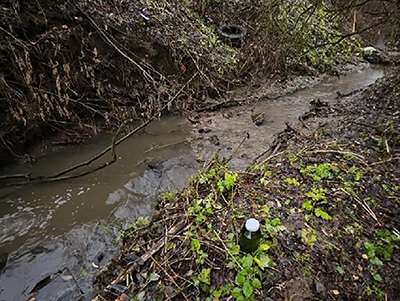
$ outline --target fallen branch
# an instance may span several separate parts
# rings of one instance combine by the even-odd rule
[[[349,194],[349,192],[342,188],[339,189],[344,192],[346,194],[351,197],[364,208],[365,212],[366,211],[379,225],[380,223],[377,217],[370,207],[369,206],[365,201],[361,202],[360,198],[352,191],[351,190]]]
[[[311,151],[305,151],[308,153],[332,153],[356,157],[359,161],[363,163],[364,165],[369,166],[369,164],[365,161],[365,157],[361,155],[351,152],[346,151],[330,150],[315,150]]]
[[[370,166],[374,166],[387,163],[392,162],[390,161],[400,160],[400,157],[391,157],[391,158],[377,162],[371,163]]]
[[[112,150],[112,145],[111,145],[95,156],[88,160],[84,162],[82,162],[78,164],[61,171],[53,176],[54,178],[59,177],[65,174],[84,166],[89,166],[90,164],[98,159],[107,153],[111,150]],[[148,120],[127,134],[116,142],[115,141],[115,146],[119,145],[121,143],[145,127],[152,121],[156,118],[154,116]],[[116,137],[114,136],[113,140]]]
[[[16,174],[10,175],[0,176],[0,180],[4,180],[20,178],[30,179],[30,177],[31,173],[26,173],[28,174]]]
[[[93,169],[77,174],[62,177],[58,174],[64,174],[85,165],[89,166],[88,165],[95,160],[102,156],[98,155],[91,159],[87,161],[67,169],[60,173],[53,176],[47,177],[28,178],[28,181],[13,183],[9,183],[5,186],[18,185],[22,185],[38,183],[53,182],[80,177],[94,172],[104,168],[116,162],[117,161],[116,146],[118,143],[122,142],[121,140],[127,136],[119,140],[116,144],[116,138],[120,133],[124,125],[123,123],[120,127],[115,134],[112,139],[111,145],[104,150],[111,150],[111,159],[107,162],[104,163]],[[130,133],[138,131],[138,127]],[[102,153],[107,153],[103,151]]]

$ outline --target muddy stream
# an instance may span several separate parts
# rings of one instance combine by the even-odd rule
[[[333,103],[338,92],[344,94],[369,85],[386,73],[383,69],[367,67],[340,77],[328,77],[313,86],[274,100],[265,100],[215,113],[203,114],[200,118],[200,124],[193,126],[182,117],[165,117],[149,125],[144,132],[122,143],[117,149],[119,160],[109,167],[81,178],[55,183],[46,183],[22,187],[0,199],[0,300],[26,300],[34,293],[38,300],[90,300],[93,295],[91,284],[92,278],[116,253],[119,247],[115,240],[121,230],[139,216],[151,215],[157,195],[165,191],[181,189],[199,166],[196,159],[208,160],[218,150],[225,158],[235,153],[231,162],[234,168],[245,168],[252,160],[269,147],[275,135],[285,128],[285,122],[296,123],[299,116],[310,109],[309,101],[316,98]],[[31,172],[35,175],[48,175],[92,157],[110,144],[111,135],[104,134],[90,143],[64,149],[48,154],[31,164],[13,166],[0,172],[6,174]],[[254,114],[264,114],[264,122],[258,126],[251,120]],[[263,94],[262,86],[256,93]],[[249,133],[249,139],[243,139]]]

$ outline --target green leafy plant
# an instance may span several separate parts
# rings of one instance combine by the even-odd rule
[[[260,183],[264,186],[268,185],[270,183],[270,179],[272,176],[272,172],[268,170],[266,170],[263,175],[264,176],[260,179]]]
[[[312,248],[317,239],[316,232],[316,230],[312,228],[303,228],[301,232],[301,238],[303,242],[304,243],[309,246]]]
[[[175,202],[177,199],[177,193],[174,191],[170,192],[165,192],[161,195],[162,199],[163,199],[168,202]]]
[[[359,182],[363,177],[365,173],[365,171],[357,167],[353,166],[347,170],[347,173],[353,176],[353,180],[357,182]]]
[[[205,260],[208,256],[208,254],[202,251],[201,248],[200,241],[196,239],[193,239],[191,243],[191,249],[196,259],[196,264],[203,264]]]
[[[317,208],[314,210],[314,214],[318,217],[320,217],[325,220],[332,220],[332,216],[331,216],[326,212],[319,208]]]
[[[257,258],[250,255],[246,255],[237,259],[242,268],[237,274],[235,279],[236,287],[232,291],[231,296],[239,300],[254,300],[254,289],[262,289],[262,284],[259,279],[262,275],[262,273],[259,266],[265,267],[272,263],[268,261],[265,266],[264,265],[265,260],[259,258],[265,258],[266,255],[265,252],[270,247],[264,244],[262,248],[261,245],[257,252]]]
[[[327,190],[323,188],[314,188],[309,192],[305,193],[306,196],[312,199],[312,201],[319,202],[320,204],[324,204],[328,203],[326,195]]]
[[[316,205],[320,204],[324,204],[328,203],[328,201],[326,195],[325,196],[326,189],[320,188],[313,188],[311,192],[306,193],[305,195],[312,199],[311,200],[307,200],[302,203],[302,209],[304,209],[307,211],[312,211],[314,208],[314,212],[315,216],[319,217],[325,220],[332,220],[332,216],[331,216],[326,212],[320,208],[315,208]]]
[[[381,260],[376,256],[376,251],[377,249],[375,245],[369,242],[365,242],[364,245],[364,246],[367,251],[369,260],[371,264],[378,266],[382,266],[383,264]]]
[[[223,180],[218,181],[217,186],[220,192],[222,193],[227,190],[230,190],[236,185],[237,173],[225,172]]]
[[[285,181],[285,183],[290,184],[288,185],[300,186],[300,184],[296,178],[286,178]]]
[[[311,211],[313,208],[313,206],[310,200],[308,200],[302,203],[302,208],[308,211]]]
[[[336,270],[340,275],[344,275],[345,273],[344,269],[340,266],[336,266]]]
[[[279,218],[275,218],[271,219],[266,219],[265,226],[266,231],[270,234],[273,235],[274,235],[279,232],[287,230],[285,226],[284,226]]]
[[[228,283],[221,286],[217,289],[213,291],[213,296],[216,298],[220,298],[220,297],[229,295],[232,289],[232,284]]]
[[[209,268],[203,268],[199,274],[195,277],[194,282],[196,286],[200,286],[204,292],[209,292],[211,284],[211,269]]]
[[[321,164],[317,164],[309,165],[306,167],[300,170],[300,171],[303,175],[310,176],[315,180],[313,181],[319,182],[325,179],[333,179],[335,175],[336,174],[340,171],[338,167],[331,163],[325,163]]]

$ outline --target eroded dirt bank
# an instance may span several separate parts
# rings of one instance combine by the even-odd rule
[[[396,300],[399,295],[400,263],[399,252],[400,232],[399,174],[400,120],[400,74],[398,69],[396,74],[379,81],[366,90],[349,96],[338,95],[338,104],[329,104],[322,100],[312,102],[312,108],[296,126],[290,126],[278,136],[269,152],[260,157],[260,162],[243,171],[230,171],[223,159],[214,158],[191,182],[181,193],[164,195],[158,206],[158,213],[152,221],[140,221],[125,234],[122,252],[96,282],[106,300],[122,299],[169,298],[181,300],[213,298],[223,300],[233,297],[239,300],[321,300]],[[261,221],[263,237],[260,247],[253,255],[242,253],[238,245],[238,233],[245,219],[253,215]]]

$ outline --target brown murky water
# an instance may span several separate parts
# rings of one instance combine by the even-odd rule
[[[72,271],[62,270],[68,275],[61,278],[58,291],[65,293],[71,284],[70,274],[74,273],[79,280],[86,272],[95,271],[91,266],[102,248],[102,257],[115,248],[112,239],[113,235],[103,235],[113,230],[100,231],[95,222],[106,219],[115,223],[118,229],[138,217],[149,215],[153,207],[155,196],[164,191],[182,188],[189,176],[195,172],[195,163],[194,156],[187,142],[191,129],[189,124],[181,117],[166,117],[149,125],[143,133],[128,140],[117,147],[118,161],[109,167],[84,177],[60,182],[39,184],[20,188],[9,196],[0,200],[0,257],[0,262],[8,258],[8,263],[0,278],[0,300],[19,300],[28,296],[35,284],[65,266],[76,267],[82,258],[86,259],[82,266]],[[90,144],[73,147],[47,155],[30,166],[16,166],[3,171],[4,174],[32,172],[36,175],[47,175],[88,159],[95,155],[109,145],[111,136],[106,134]],[[55,288],[48,285],[45,292],[41,297],[47,301],[53,293]],[[83,257],[78,260],[73,257],[78,254]]]
[[[275,100],[267,100],[203,117],[202,123],[194,129],[181,117],[165,117],[147,127],[145,133],[132,138],[120,145],[117,149],[119,160],[110,167],[84,177],[57,183],[34,185],[23,187],[0,200],[0,300],[26,300],[32,291],[37,291],[37,300],[91,300],[91,278],[115,253],[118,247],[114,242],[120,228],[139,216],[150,214],[157,194],[166,191],[183,187],[196,168],[195,154],[208,160],[216,151],[229,158],[248,132],[251,138],[245,140],[232,160],[233,168],[244,168],[273,141],[273,136],[285,128],[285,122],[297,122],[298,117],[309,110],[309,100],[316,98],[333,103],[337,92],[346,93],[368,85],[384,75],[384,70],[368,68],[337,78],[327,78],[315,86]],[[110,144],[110,136],[105,135],[89,144],[73,147],[45,156],[30,166],[16,166],[1,172],[6,174],[32,171],[36,175],[46,175],[88,159]],[[260,126],[254,125],[250,116],[256,113],[265,113],[265,122]],[[187,142],[193,129],[193,149]],[[212,131],[200,134],[197,129],[207,127]],[[46,283],[39,291],[35,285],[42,280]],[[211,143],[216,136],[220,144]],[[101,224],[109,225],[104,228]]]
[[[197,126],[196,137],[195,149],[199,156],[205,160],[209,160],[217,150],[223,156],[228,158],[234,153],[231,164],[234,169],[244,169],[260,154],[267,149],[273,141],[275,135],[287,127],[284,123],[288,122],[293,125],[297,123],[299,116],[310,110],[310,101],[318,98],[331,104],[336,101],[337,92],[345,94],[366,86],[374,82],[379,78],[383,77],[386,71],[381,67],[368,68],[352,72],[339,78],[335,77],[328,77],[312,87],[301,90],[289,95],[273,100],[269,99],[246,105],[229,109],[217,114],[210,114],[203,117],[201,123]],[[252,118],[256,114],[264,114],[264,123],[258,126],[253,123]],[[204,133],[204,128],[208,128],[209,133]],[[249,138],[244,139],[248,132]],[[242,145],[237,149],[242,141]]]

